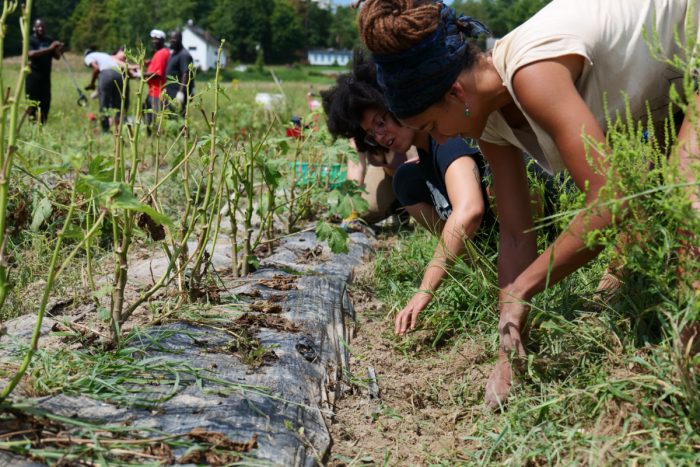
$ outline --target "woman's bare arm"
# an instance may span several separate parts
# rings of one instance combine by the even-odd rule
[[[509,286],[527,266],[529,266],[536,256],[536,234],[533,230],[533,220],[526,169],[522,153],[519,149],[513,146],[501,146],[479,140],[479,145],[490,166],[493,176],[493,188],[497,205],[500,230],[499,237],[499,246],[498,265],[499,287],[503,288]]]
[[[395,333],[404,334],[407,330],[415,328],[417,316],[428,304],[432,298],[432,293],[439,287],[447,273],[449,266],[464,252],[465,240],[473,237],[480,225],[485,209],[481,189],[481,181],[476,163],[471,157],[460,157],[450,164],[445,175],[445,183],[452,208],[452,212],[445,223],[441,233],[440,241],[435,249],[434,254],[424,273],[421,284],[420,289],[396,317],[395,324]]]
[[[517,72],[514,79],[514,85],[517,96],[524,110],[552,137],[560,152],[564,163],[578,187],[585,192],[586,205],[590,207],[598,200],[599,191],[605,185],[605,161],[596,151],[594,147],[587,147],[584,141],[588,139],[603,144],[605,140],[602,129],[574,86],[574,81],[580,71],[582,60],[579,56],[568,56],[552,61],[542,61],[525,67]],[[545,288],[547,283],[554,284],[592,259],[600,250],[586,248],[583,238],[588,232],[605,227],[610,221],[610,214],[602,209],[579,213],[552,245],[518,276],[511,287],[510,294],[520,299],[528,299]],[[595,171],[594,166],[600,167]]]
[[[678,142],[677,161],[681,175],[688,183],[696,181],[696,172],[693,171],[693,167],[697,167],[700,162],[700,137],[698,134],[698,129],[693,125],[691,115],[693,113],[700,118],[700,94],[696,94],[690,104],[687,108],[685,117],[678,134]],[[689,191],[689,197],[696,212],[700,215],[700,192],[696,185],[693,189],[692,185]]]

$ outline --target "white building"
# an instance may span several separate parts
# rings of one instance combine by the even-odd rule
[[[313,50],[309,50],[307,55],[308,61],[310,65],[335,65],[344,66],[348,64],[352,58],[352,50],[315,49]]]
[[[182,39],[183,47],[188,50],[193,59],[195,68],[205,71],[216,68],[217,55],[220,41],[213,36],[208,32],[194,26],[192,21],[190,20],[182,32]],[[221,68],[225,67],[227,62],[227,58],[224,50],[221,57]]]
[[[327,10],[331,8],[331,0],[310,0],[313,2],[317,4],[320,9],[322,9]]]

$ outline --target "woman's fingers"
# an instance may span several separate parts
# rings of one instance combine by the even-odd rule
[[[503,351],[508,354],[513,350],[515,346],[513,336],[511,333],[511,328],[513,328],[514,324],[510,322],[505,322],[507,323],[500,324],[499,327],[500,340],[501,340],[500,344]]]
[[[410,319],[411,317],[410,324],[410,330],[411,330],[415,329],[417,321],[417,318],[419,311],[418,309],[412,309],[410,313]]]
[[[395,334],[399,335],[403,335],[408,329],[412,321],[411,315],[411,311],[405,307],[399,314],[396,319],[395,324]]]
[[[522,341],[522,339],[519,328],[513,327],[510,328],[511,345],[512,343],[511,351],[517,352],[519,357],[524,357],[526,356],[524,347]]]
[[[396,316],[395,323],[395,334],[399,335],[403,333],[402,329],[403,325],[402,322],[404,313],[404,309]]]
[[[499,323],[499,331],[501,339],[501,347],[504,352],[509,353],[516,352],[519,356],[523,357],[526,355],[521,336],[519,324],[517,324],[511,321],[507,321],[504,323]]]
[[[432,298],[432,293],[420,292],[416,294],[406,306],[397,316],[395,320],[395,334],[399,335],[403,335],[409,330],[415,329],[417,324],[417,318],[420,313],[428,304]]]
[[[415,329],[417,322],[418,310],[408,308],[401,311],[397,316],[395,322],[395,334],[399,335],[403,335],[409,330]]]

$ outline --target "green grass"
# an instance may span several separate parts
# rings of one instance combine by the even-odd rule
[[[698,258],[679,254],[689,243],[684,231],[700,231],[683,186],[674,183],[674,168],[661,157],[656,167],[640,173],[640,153],[654,157],[654,149],[637,134],[616,126],[610,133],[611,161],[616,189],[627,195],[628,216],[616,216],[612,226],[589,241],[606,246],[600,257],[534,298],[531,303],[527,365],[503,413],[479,415],[456,458],[434,458],[437,465],[473,464],[544,465],[696,465],[700,457],[700,358],[687,353],[679,337],[683,327],[700,319],[700,295],[693,291],[692,281],[697,279]],[[499,337],[497,333],[495,258],[498,250],[493,237],[487,235],[469,246],[479,251],[477,264],[458,262],[428,308],[421,314],[420,325],[431,333],[434,351],[441,352],[467,338],[486,350],[485,358],[495,358]],[[389,319],[403,307],[420,285],[420,273],[430,259],[437,240],[426,233],[409,232],[375,260],[372,287],[389,309]],[[609,262],[624,264],[625,282],[620,291],[604,302],[593,293]],[[574,193],[560,198],[561,208],[571,213],[555,220],[560,227],[581,205],[580,196]],[[410,358],[421,358],[410,334],[407,338],[396,338],[396,348]],[[480,405],[483,392],[475,398],[473,385],[463,386],[464,406]],[[607,194],[613,212],[620,213],[620,204]],[[621,234],[640,241],[620,242]]]
[[[648,286],[642,278],[633,278],[607,307],[589,300],[606,265],[605,256],[536,298],[530,320],[529,357],[526,371],[517,385],[504,413],[479,416],[456,459],[433,459],[439,465],[507,464],[512,465],[607,465],[634,463],[657,465],[692,465],[697,462],[700,445],[700,410],[698,363],[683,357],[673,319],[660,321],[659,316],[682,317],[686,312],[682,304],[661,301],[656,297],[638,293],[642,287]],[[459,264],[420,319],[420,326],[431,331],[434,348],[439,352],[467,337],[486,350],[486,358],[495,356],[498,340],[495,307],[496,291],[492,267],[485,265],[475,267]],[[377,258],[371,283],[393,316],[409,299],[419,285],[419,274],[431,256],[436,240],[427,234],[411,232]],[[396,348],[410,358],[422,358],[410,336],[396,340]],[[471,386],[464,386],[464,408],[482,403]]]

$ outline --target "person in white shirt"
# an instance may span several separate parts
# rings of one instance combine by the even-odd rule
[[[125,63],[117,58],[117,54],[113,55],[103,52],[87,50],[84,57],[84,64],[93,69],[91,82],[86,87],[87,91],[97,89],[99,100],[99,105],[101,124],[103,131],[108,132],[112,121],[116,126],[120,122],[122,106],[122,96],[124,96],[124,111],[128,110],[128,84],[125,78]]]

